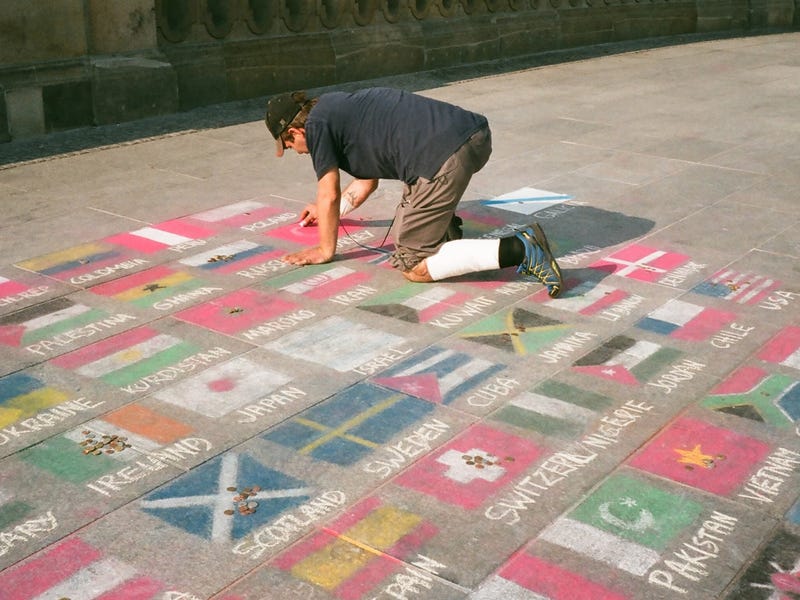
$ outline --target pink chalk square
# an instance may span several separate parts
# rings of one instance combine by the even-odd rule
[[[666,275],[672,270],[686,263],[690,259],[687,255],[659,250],[637,244],[632,244],[595,263],[591,264],[590,268],[617,275],[647,282],[656,282]]]
[[[316,246],[319,242],[319,228],[315,225],[301,226],[299,222],[294,222],[287,225],[273,229],[265,233],[265,235],[306,246]],[[338,230],[338,236],[339,240],[347,238],[348,233],[352,235],[366,229],[356,221],[345,219],[341,223]]]
[[[523,553],[518,555],[508,563],[500,570],[499,575],[505,579],[515,583],[527,590],[533,591],[550,600],[624,600],[628,597],[610,590],[576,573],[569,571],[543,559]]]
[[[150,600],[159,596],[166,586],[161,582],[135,572],[133,568],[118,561],[112,562],[107,560],[100,551],[78,538],[73,537],[51,546],[30,560],[14,566],[0,573],[0,596],[5,600],[32,600],[36,598],[60,598],[66,593],[96,592],[88,597],[98,600],[124,599],[129,600]]]
[[[122,233],[105,238],[106,242],[147,254],[155,253],[171,247],[210,237],[216,233],[212,230],[192,223],[185,219],[176,219],[145,227],[130,232]]]
[[[7,297],[13,296],[29,289],[28,286],[18,282],[0,276],[0,301]]]
[[[478,424],[472,427],[433,454],[429,455],[395,479],[396,483],[434,497],[445,503],[457,505],[469,510],[477,509],[488,499],[511,482],[543,454],[544,450],[525,439]]]
[[[245,288],[200,305],[187,309],[176,314],[175,318],[204,327],[211,330],[227,334],[235,334],[257,326],[266,321],[277,318],[290,311],[297,310],[298,306],[269,294],[249,288]]]
[[[675,422],[660,434],[629,462],[631,466],[702,490],[726,497],[742,485],[745,480],[769,454],[771,447],[762,441],[698,420],[684,418]]]
[[[780,332],[761,349],[757,356],[760,359],[768,362],[781,364],[795,368],[800,370],[800,326],[791,326],[785,328]]]
[[[191,215],[192,220],[231,228],[254,229],[256,228],[247,227],[256,224],[260,226],[274,217],[281,215],[287,218],[293,213],[281,208],[270,206],[255,200],[249,200],[226,205]]]
[[[754,390],[768,375],[766,371],[757,367],[747,366],[743,366],[736,370],[725,380],[712,389],[710,393],[715,396],[728,395],[745,394]]]

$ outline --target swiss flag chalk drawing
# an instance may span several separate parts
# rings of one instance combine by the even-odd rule
[[[434,453],[427,456],[395,479],[396,483],[432,496],[445,503],[457,505],[469,510],[478,508],[488,499],[511,482],[543,454],[543,449],[526,440],[483,425],[475,425]]]
[[[769,454],[771,447],[762,441],[694,419],[682,418],[663,431],[630,461],[630,466],[700,489],[723,496],[729,495],[743,484],[745,480]]]

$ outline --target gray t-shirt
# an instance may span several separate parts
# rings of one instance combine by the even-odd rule
[[[305,125],[306,139],[318,179],[334,166],[359,179],[396,179],[412,184],[420,177],[432,179],[444,162],[474,133],[488,124],[485,117],[453,105],[404,91],[388,88],[370,88],[353,93],[335,92],[322,95],[310,113]]]

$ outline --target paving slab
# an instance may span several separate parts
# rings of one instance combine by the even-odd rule
[[[317,193],[310,160],[293,154],[278,160],[263,124],[263,99],[4,145],[0,179],[0,364],[0,598],[271,600],[518,600],[787,599],[797,594],[800,530],[800,247],[796,233],[800,165],[797,32],[637,48],[622,45],[613,54],[552,64],[474,65],[453,74],[429,73],[362,83],[400,86],[484,113],[492,124],[494,156],[472,180],[459,208],[465,237],[494,239],[536,220],[544,226],[565,276],[564,292],[554,301],[536,281],[507,269],[424,285],[407,283],[389,264],[392,218],[403,184],[385,181],[368,203],[342,221],[335,262],[298,269],[280,258],[316,241],[316,228],[300,226],[299,214]]]

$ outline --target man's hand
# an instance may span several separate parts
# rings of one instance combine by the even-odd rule
[[[281,259],[285,262],[296,265],[322,264],[330,262],[333,258],[333,255],[329,255],[324,252],[320,246],[314,246],[316,247],[308,248],[285,256]]]
[[[304,227],[315,224],[317,221],[317,211],[316,204],[309,204],[301,211],[300,218],[300,225]]]

